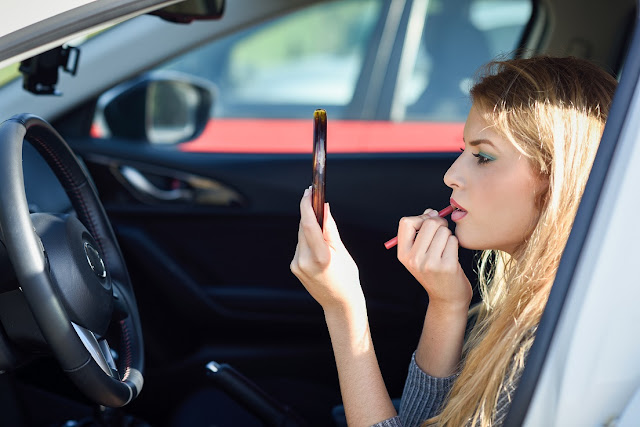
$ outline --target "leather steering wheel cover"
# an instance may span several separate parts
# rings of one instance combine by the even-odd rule
[[[46,121],[34,115],[24,114],[15,116],[0,124],[0,178],[3,188],[0,192],[0,226],[10,258],[25,297],[44,336],[63,369],[87,396],[98,403],[113,407],[123,406],[137,396],[141,390],[144,354],[140,321],[134,294],[124,261],[116,239],[103,207],[85,171],[65,141]],[[77,335],[62,304],[57,298],[47,270],[45,256],[41,248],[41,243],[33,228],[26,199],[22,163],[22,150],[23,140],[30,142],[39,152],[50,166],[67,193],[79,219],[92,235],[98,244],[107,268],[128,312],[128,318],[121,324],[128,337],[123,359],[127,362],[122,382],[107,375],[93,360]]]

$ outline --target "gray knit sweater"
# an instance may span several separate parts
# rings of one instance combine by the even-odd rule
[[[438,414],[443,406],[449,392],[452,387],[457,375],[444,378],[432,377],[420,369],[416,362],[414,353],[411,359],[408,375],[402,396],[398,416],[380,422],[371,427],[418,427],[426,420]],[[498,398],[498,403],[492,425],[501,426],[506,416],[519,378],[519,373],[513,382],[506,385],[507,386]]]

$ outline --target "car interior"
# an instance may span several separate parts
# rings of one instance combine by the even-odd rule
[[[460,152],[457,138],[440,150],[396,149],[391,139],[383,149],[338,144],[371,137],[373,126],[392,124],[388,135],[408,135],[415,123],[446,123],[459,134],[469,107],[463,88],[481,65],[500,51],[503,56],[543,54],[584,57],[621,76],[638,13],[637,1],[534,0],[491,19],[507,23],[497,31],[480,31],[494,1],[361,0],[365,14],[351,2],[226,0],[218,3],[216,20],[191,21],[169,9],[127,21],[82,42],[75,75],[60,71],[60,84],[47,87],[63,96],[26,95],[38,58],[22,60],[20,77],[0,88],[2,121],[0,139],[12,142],[0,151],[0,222],[2,226],[0,306],[0,424],[15,426],[244,426],[277,425],[343,426],[344,418],[334,358],[322,311],[289,270],[297,239],[300,196],[311,180],[311,129],[313,109],[328,107],[327,197],[345,243],[359,267],[378,359],[392,399],[401,397],[408,364],[420,334],[428,297],[383,243],[395,235],[400,217],[446,206],[450,192],[441,178]],[[278,49],[260,42],[281,30],[271,25],[304,14],[319,7],[354,7],[338,16],[356,16],[361,26],[349,31],[361,61],[349,88],[337,87],[335,93],[310,94],[315,66],[327,77],[334,66],[354,67],[349,55],[342,65],[334,58],[321,65],[311,62],[284,66],[240,80],[257,62],[239,48]],[[263,142],[259,148],[203,148],[202,139],[243,135],[256,125],[252,143]],[[79,365],[89,341],[105,364]],[[475,276],[473,251],[461,250],[460,262],[470,279]],[[270,146],[289,137],[306,147],[279,150]],[[286,78],[292,87],[272,83],[272,75],[296,66]],[[134,35],[160,34],[137,43],[107,44]],[[265,120],[279,120],[302,134],[269,128]],[[413,64],[403,62],[403,52],[414,52]],[[76,288],[59,284],[78,280],[88,283]],[[432,11],[425,22],[410,18]],[[214,69],[214,62],[232,65]],[[336,9],[325,13],[336,20]],[[334,43],[327,31],[326,44]]]

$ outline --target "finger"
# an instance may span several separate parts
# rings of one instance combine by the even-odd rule
[[[416,237],[412,252],[416,254],[425,253],[428,251],[437,230],[442,227],[447,227],[447,221],[438,217],[435,210],[435,216],[430,216],[425,219],[421,228]]]
[[[437,231],[441,226],[440,222],[429,219],[425,219],[420,229],[417,234],[413,245],[410,251],[414,254],[424,254],[428,252],[431,245],[432,245],[432,241]]]
[[[298,243],[296,249],[296,255],[300,256],[301,255],[307,255],[309,252],[308,243],[307,243],[305,235],[302,228],[302,222],[301,220],[299,224],[298,235]]]
[[[290,264],[290,269],[297,277],[300,270],[299,266],[300,256],[303,246],[306,246],[306,241],[304,240],[304,236],[302,232],[301,224],[299,224],[298,233],[298,240],[292,260]]]
[[[430,240],[428,248],[426,250],[427,258],[433,260],[440,260],[443,256],[444,251],[448,241],[448,237],[451,235],[451,231],[446,227],[438,225],[433,232],[433,235]]]
[[[311,200],[311,191],[306,189],[300,203],[301,218],[300,227],[310,251],[317,255],[321,255],[328,250],[323,234],[312,207]]]
[[[305,196],[309,195],[310,199],[310,188],[306,188],[304,192],[300,204],[301,214],[301,218],[299,222],[298,235],[298,242],[296,248],[296,254],[298,262],[300,258],[309,257],[311,251],[306,237],[303,229],[302,210],[303,210],[302,205],[304,204]]]
[[[410,251],[413,246],[416,234],[420,229],[424,221],[425,217],[421,216],[414,216],[410,217],[405,217],[401,218],[398,228],[398,246],[397,244],[398,257],[401,257],[410,252]]]
[[[323,231],[324,239],[334,248],[338,247],[343,246],[337,226],[337,225],[331,213],[329,203],[325,203],[324,210],[324,224]]]
[[[455,259],[456,262],[459,262],[459,243],[457,237],[452,234],[447,237],[447,242],[442,255],[443,259],[451,259],[451,260]]]

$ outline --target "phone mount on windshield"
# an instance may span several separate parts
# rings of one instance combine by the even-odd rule
[[[47,51],[21,62],[19,70],[23,75],[23,87],[24,89],[37,95],[62,95],[56,88],[58,81],[58,68],[74,76],[77,70],[80,50],[76,47],[68,46],[61,46]]]

